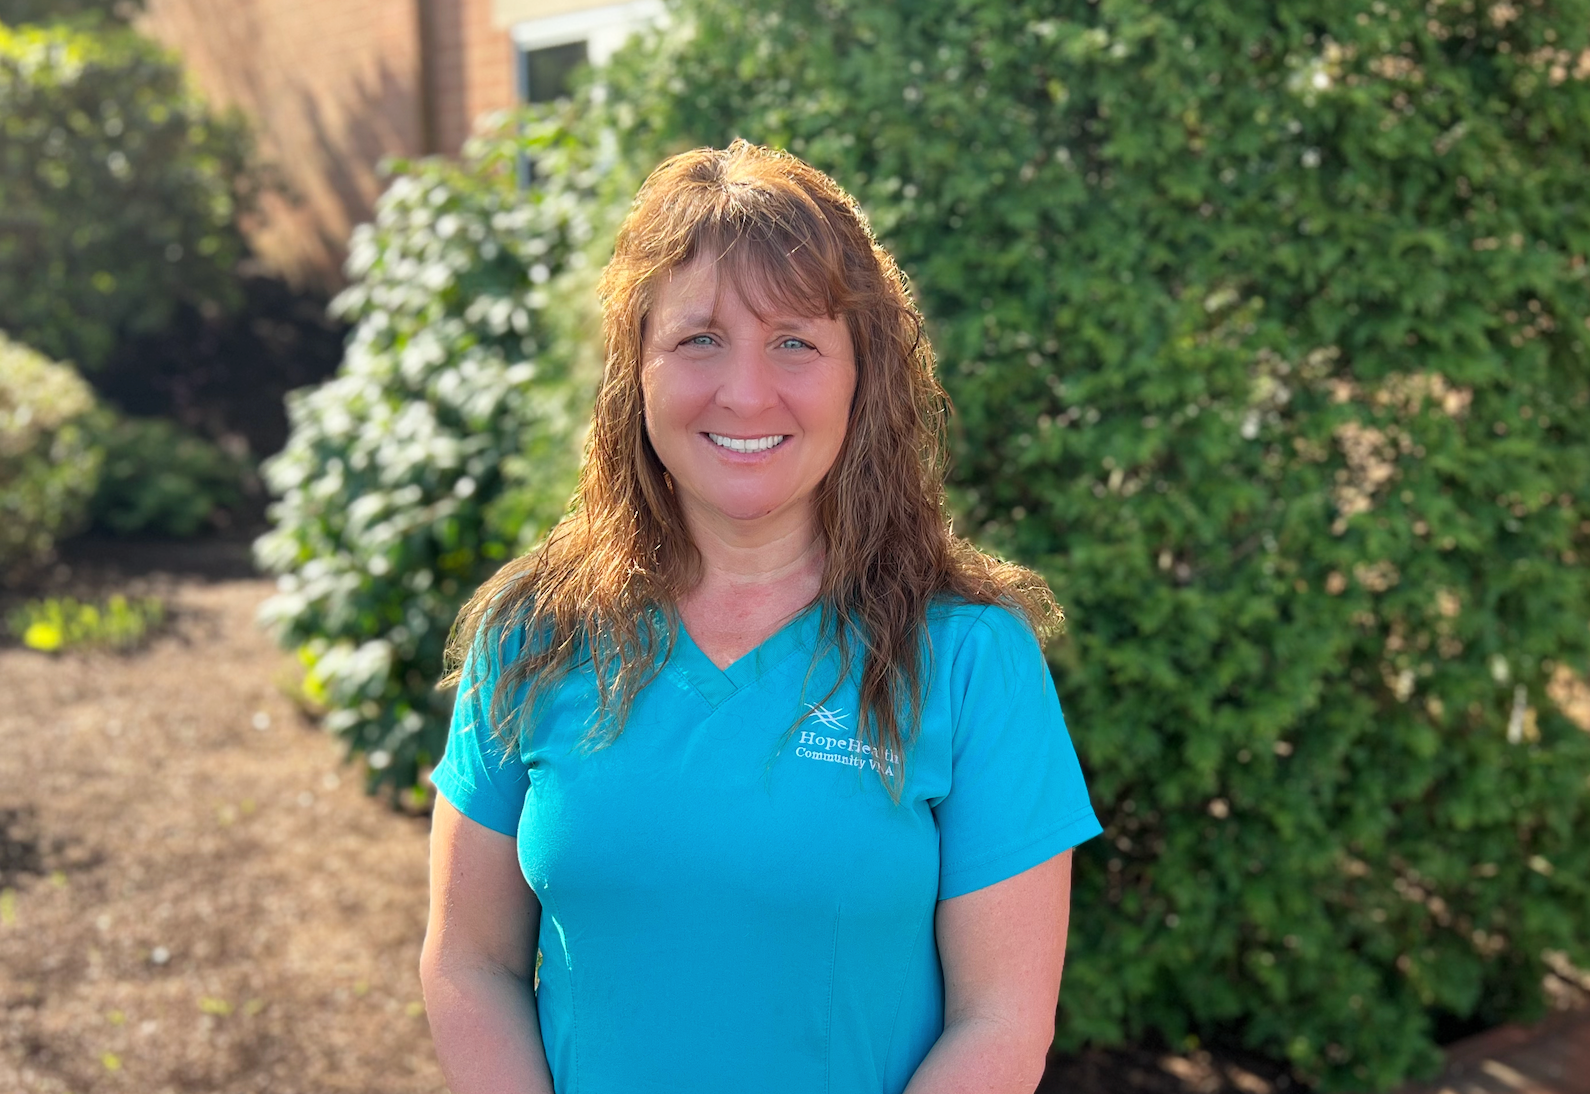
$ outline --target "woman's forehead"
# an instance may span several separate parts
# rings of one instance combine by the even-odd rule
[[[808,286],[800,284],[799,276],[779,277],[772,269],[743,269],[743,264],[701,258],[661,272],[654,283],[650,315],[665,322],[708,323],[719,317],[725,301],[731,298],[763,322],[775,321],[802,324],[819,324],[839,317],[831,313],[826,299],[812,295]]]

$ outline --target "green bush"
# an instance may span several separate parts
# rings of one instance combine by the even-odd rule
[[[221,522],[243,503],[242,482],[249,471],[242,461],[166,420],[121,418],[97,405],[89,385],[73,370],[0,335],[0,571],[18,577],[51,556],[55,543],[91,525],[110,533],[184,537]]]
[[[53,653],[68,649],[99,647],[127,651],[137,647],[164,619],[164,604],[158,597],[128,598],[118,594],[110,596],[103,604],[81,602],[69,597],[29,601],[8,615],[8,626],[12,634],[30,648],[42,652]]]
[[[95,438],[104,451],[103,467],[90,509],[93,525],[119,536],[140,534],[182,538],[223,523],[228,513],[243,505],[243,481],[248,469],[243,461],[165,419],[122,418],[109,423]]]
[[[1327,1089],[1382,1087],[1434,1066],[1437,1021],[1525,1018],[1540,1008],[1543,950],[1590,958],[1590,737],[1566,720],[1545,691],[1553,672],[1586,668],[1590,614],[1590,197],[1590,4],[1275,3],[1212,7],[1192,0],[685,2],[663,41],[630,48],[604,76],[621,146],[637,161],[738,135],[791,148],[852,187],[916,284],[957,410],[954,485],[970,532],[1046,573],[1072,620],[1052,663],[1107,833],[1079,852],[1060,1043],[1115,1042],[1152,1033],[1235,1040],[1282,1058]]]
[[[92,20],[37,26],[0,25],[0,328],[51,356],[93,370],[123,335],[161,328],[181,302],[211,308],[233,303],[232,271],[242,248],[234,219],[247,188],[247,142],[239,120],[211,115],[188,87],[176,58],[120,23]]]
[[[49,557],[57,539],[77,531],[84,525],[99,476],[102,454],[92,440],[101,422],[90,387],[68,366],[58,364],[0,334],[0,574],[15,578]]]
[[[584,248],[594,237],[591,193],[604,176],[604,165],[552,121],[535,124],[522,142],[507,135],[472,147],[463,165],[437,159],[398,164],[375,220],[355,233],[347,271],[352,281],[333,308],[356,324],[342,368],[332,381],[289,398],[291,432],[285,450],[263,467],[266,483],[280,498],[270,510],[274,526],[255,546],[260,566],[280,575],[280,592],[261,611],[285,644],[298,647],[307,669],[306,696],[327,710],[325,725],[366,757],[372,786],[411,787],[444,747],[452,697],[436,691],[445,641],[458,608],[490,571],[534,541],[560,516],[572,486],[592,369],[578,369],[571,329],[589,321],[594,304]],[[527,194],[516,188],[520,149],[535,153],[542,182]]]

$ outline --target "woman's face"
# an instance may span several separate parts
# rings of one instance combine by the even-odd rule
[[[840,318],[753,313],[732,285],[719,292],[718,274],[711,263],[700,261],[662,276],[645,329],[641,369],[646,428],[653,447],[670,474],[687,519],[733,529],[733,521],[783,523],[785,519],[812,521],[812,493],[834,463],[843,442],[856,379],[856,364],[848,325]]]

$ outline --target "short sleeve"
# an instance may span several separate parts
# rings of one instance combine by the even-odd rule
[[[518,643],[504,643],[499,653],[490,651],[485,640],[475,644],[464,664],[443,758],[430,776],[439,794],[469,819],[505,835],[516,836],[529,784],[527,768],[518,757],[509,754],[500,738],[492,730],[488,716],[502,661],[516,654]]]
[[[1012,877],[1100,833],[1079,764],[1063,718],[1053,681],[1038,643],[1023,620],[1003,608],[991,607],[980,613],[956,652],[950,673],[953,728],[951,786],[934,808],[940,834],[940,899],[950,899]]]

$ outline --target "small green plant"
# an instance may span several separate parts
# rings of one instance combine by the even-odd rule
[[[84,602],[68,597],[29,601],[9,615],[8,628],[27,648],[50,653],[76,648],[106,648],[123,651],[134,649],[164,621],[165,607],[160,598],[152,596],[130,599],[117,593],[101,604]]]

